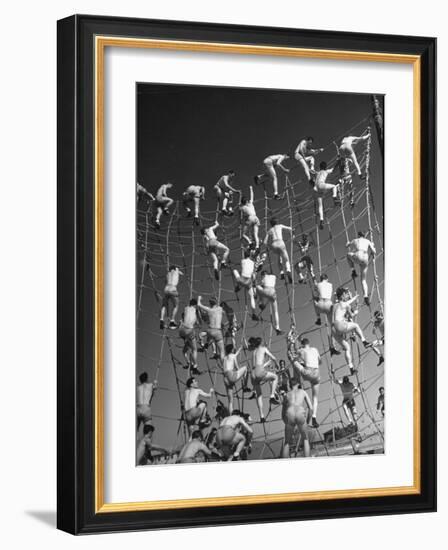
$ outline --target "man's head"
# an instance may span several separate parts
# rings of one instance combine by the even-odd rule
[[[144,372],[140,374],[139,379],[141,384],[146,383],[148,380],[148,376],[147,372]]]
[[[342,380],[344,384],[348,384],[349,382],[349,378],[346,374],[343,378],[343,380]]]
[[[294,388],[300,387],[300,380],[298,376],[294,375],[292,376],[291,376],[289,380],[289,384],[291,389],[296,389]]]
[[[172,188],[173,186],[174,185],[170,182],[169,181],[166,185],[167,188]]]
[[[153,433],[155,430],[154,426],[150,424],[145,424],[143,427],[143,433],[144,435],[153,434]]]
[[[251,256],[251,251],[247,249],[244,252],[244,258],[250,258]]]
[[[281,359],[279,362],[280,367],[283,368],[285,367],[285,360]]]
[[[209,304],[212,308],[216,306],[217,306],[217,302],[216,299],[212,298],[209,300]]]
[[[326,274],[322,274],[320,277],[320,281],[322,282],[323,281],[328,281],[328,276]]]
[[[311,136],[307,136],[305,139],[308,144],[310,145],[314,142],[314,138]]]
[[[205,228],[201,228],[200,231],[200,233],[201,235],[205,235]]]
[[[342,300],[346,298],[348,294],[348,289],[344,287],[339,287],[336,291],[336,296],[338,300]]]
[[[232,178],[235,176],[235,171],[232,169],[228,171],[227,175]]]
[[[278,222],[276,218],[271,218],[270,223],[271,226],[273,227],[278,224]]]
[[[262,342],[262,338],[260,337],[252,337],[254,336],[250,337],[248,341],[250,351],[260,346]]]
[[[226,301],[222,301],[221,300],[220,305],[224,310],[228,310],[231,309],[229,305],[228,305]]]
[[[197,440],[201,441],[202,439],[202,434],[200,430],[195,430],[192,434],[192,440]]]
[[[197,301],[196,299],[192,299],[189,301],[189,305],[192,306],[197,306]]]
[[[284,159],[285,160],[289,159],[290,157],[287,153],[283,153]]]
[[[319,166],[321,170],[326,170],[327,168],[327,163],[325,161],[321,161]]]
[[[196,378],[192,377],[191,377],[187,379],[186,383],[186,387],[188,388],[192,388],[196,387],[198,383],[197,382]]]
[[[177,266],[173,264],[174,265],[170,265],[169,267],[169,270],[170,272],[176,270],[177,268]]]
[[[381,311],[377,310],[374,312],[374,316],[376,320],[380,320],[383,319],[383,313],[382,315]]]
[[[309,345],[309,343],[310,343],[308,338],[302,338],[301,343],[302,346],[305,347]]]
[[[243,195],[241,198],[241,201],[240,201],[242,205],[243,205],[247,204],[248,200],[248,198],[247,197]]]
[[[359,238],[364,238],[365,236],[365,232],[361,231],[358,231],[357,234]]]
[[[264,270],[262,270],[260,274],[261,279],[262,278],[266,276],[267,274],[268,273]]]
[[[235,348],[234,348],[233,344],[227,344],[225,347],[225,351],[226,355],[228,355],[235,352]]]
[[[301,236],[301,240],[302,244],[307,244],[309,241],[309,237],[307,233],[305,233]]]
[[[380,387],[379,390],[380,394],[383,395],[384,395],[384,387]]]

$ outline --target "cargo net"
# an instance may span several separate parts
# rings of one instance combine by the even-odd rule
[[[277,275],[277,298],[282,334],[277,336],[268,306],[254,322],[245,292],[236,293],[232,267],[239,269],[245,248],[236,200],[230,199],[229,210],[233,207],[235,216],[222,216],[219,209],[200,212],[200,227],[186,214],[181,200],[173,203],[158,229],[154,224],[154,207],[151,202],[139,201],[137,209],[137,358],[140,369],[148,372],[158,384],[152,402],[152,421],[158,435],[173,454],[177,453],[188,440],[189,435],[184,416],[184,394],[190,373],[182,353],[183,343],[177,331],[159,327],[159,316],[168,267],[174,263],[183,273],[178,287],[180,303],[178,317],[191,298],[201,295],[206,304],[210,298],[225,302],[232,309],[237,322],[236,331],[223,324],[225,344],[234,340],[236,347],[244,346],[239,358],[239,366],[247,365],[250,374],[252,353],[247,349],[248,338],[260,335],[277,360],[286,360],[285,370],[274,367],[279,377],[279,391],[283,387],[282,379],[292,370],[286,354],[288,338],[297,341],[306,336],[322,356],[320,392],[317,417],[319,428],[309,428],[312,456],[384,452],[384,403],[380,409],[375,395],[384,380],[383,339],[375,322],[374,311],[383,312],[383,251],[382,219],[377,216],[370,174],[371,136],[356,147],[359,164],[365,177],[359,178],[350,162],[341,163],[338,179],[340,185],[338,198],[334,202],[330,193],[323,198],[324,222],[319,219],[317,197],[299,164],[279,180],[280,200],[270,199],[271,185],[269,181],[256,187],[254,203],[260,222],[261,244],[272,217],[293,229],[293,235],[284,236],[292,268],[292,281],[280,279],[277,259],[263,244],[256,258],[265,258],[263,268]],[[348,337],[354,368],[350,373],[343,353],[337,356],[330,354],[331,330],[324,314],[320,325],[316,325],[313,301],[314,284],[324,272],[335,287],[346,287],[361,297],[355,319],[373,346],[366,349],[354,334]],[[284,424],[281,417],[282,406],[269,404],[267,383],[263,389],[265,422],[261,422],[255,399],[243,391],[243,379],[234,388],[234,408],[248,413],[253,431],[251,459],[272,459],[280,456],[284,434]],[[203,432],[204,440],[226,413],[227,398],[220,361],[213,358],[213,349],[198,354],[199,386],[206,391],[213,387],[214,395],[207,404],[211,423]],[[376,254],[370,261],[367,279],[369,292],[368,304],[364,304],[360,278],[354,278],[346,257],[346,243],[354,239],[361,228],[376,247]],[[220,225],[216,235],[230,250],[230,268],[221,270],[217,281],[199,228],[208,227],[218,220]],[[355,396],[357,411],[357,424],[349,423],[344,411],[343,396],[337,381],[347,374],[360,391]],[[308,236],[309,246],[307,253],[312,263],[312,269],[296,267],[303,255],[299,245],[304,234]],[[368,131],[369,116],[349,131]],[[336,152],[328,165],[338,161],[336,142],[332,142],[324,149]],[[291,456],[299,455],[300,435],[291,451]],[[310,385],[302,380],[302,387],[310,392]]]

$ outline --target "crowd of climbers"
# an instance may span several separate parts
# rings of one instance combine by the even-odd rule
[[[151,404],[158,381],[149,382],[147,372],[142,373],[137,388],[137,433],[142,433],[137,442],[137,463],[173,462],[188,463],[206,460],[238,460],[246,458],[251,450],[252,418],[233,407],[236,383],[241,381],[243,392],[256,401],[260,423],[266,422],[262,385],[270,386],[269,404],[282,406],[282,418],[285,428],[281,457],[289,457],[291,446],[299,437],[304,456],[310,456],[309,428],[319,428],[318,415],[321,355],[307,338],[299,339],[294,324],[290,327],[286,337],[287,354],[292,370],[274,356],[261,337],[251,337],[237,349],[235,338],[239,325],[233,309],[225,302],[210,299],[207,306],[199,296],[190,300],[179,317],[179,299],[178,284],[183,274],[177,265],[170,265],[167,272],[160,315],[160,329],[177,331],[183,342],[184,367],[189,370],[183,402],[183,418],[188,428],[189,439],[182,449],[163,449],[152,442],[155,429],[152,419]],[[252,320],[258,320],[263,310],[269,306],[274,330],[278,336],[285,333],[280,324],[276,292],[278,278],[292,285],[292,268],[296,273],[299,284],[311,282],[317,325],[321,325],[323,316],[330,330],[330,355],[344,354],[351,376],[358,371],[352,359],[350,340],[358,337],[365,348],[371,348],[378,357],[378,365],[383,364],[384,327],[383,314],[379,311],[374,312],[372,322],[381,338],[369,343],[356,320],[358,295],[353,296],[345,286],[335,289],[325,273],[317,280],[309,251],[313,244],[309,234],[295,236],[293,228],[279,223],[274,217],[270,221],[270,227],[262,240],[260,236],[260,222],[254,206],[254,186],[249,186],[246,194],[234,187],[235,171],[229,170],[213,187],[218,203],[216,222],[210,226],[201,228],[205,249],[216,279],[220,280],[220,271],[231,266],[230,250],[217,236],[222,217],[234,215],[232,194],[239,195],[242,259],[232,270],[235,293],[245,291]],[[368,129],[362,136],[345,136],[339,145],[336,163],[331,168],[323,160],[315,170],[315,158],[323,149],[313,149],[313,137],[302,139],[294,152],[294,159],[301,168],[315,195],[321,230],[324,222],[323,197],[330,192],[336,205],[341,201],[340,184],[351,180],[351,164],[360,179],[364,179],[354,148],[356,144],[366,141],[371,135]],[[198,353],[209,349],[220,366],[227,395],[227,406],[220,402],[217,408],[218,427],[205,432],[212,424],[206,400],[214,396],[214,387],[205,392],[199,386]],[[347,260],[354,280],[360,273],[364,304],[370,307],[367,273],[369,264],[376,252],[373,242],[360,230],[357,238],[347,243]],[[264,172],[254,176],[254,185],[272,186],[272,199],[280,199],[277,171],[290,172],[284,164],[290,157],[285,154],[273,154],[263,160]],[[168,196],[173,183],[162,184],[154,196],[137,183],[137,199],[153,203],[155,213],[154,227],[159,230],[163,213],[168,215],[174,200]],[[332,381],[340,387],[342,394],[342,408],[349,424],[357,428],[356,395],[361,391],[346,374],[339,380],[331,370]],[[195,225],[201,226],[200,204],[205,199],[206,187],[191,185],[183,193],[183,206]],[[299,251],[298,261],[292,266],[285,240],[286,235],[295,242]],[[277,258],[278,274],[273,273],[265,267],[267,257]],[[380,388],[376,411],[384,416],[384,388]],[[238,357],[243,350],[252,356],[248,366],[239,366]],[[327,178],[336,171],[338,175],[334,183],[327,182]],[[310,384],[311,398],[303,388],[303,381]],[[206,330],[198,330],[205,322]]]

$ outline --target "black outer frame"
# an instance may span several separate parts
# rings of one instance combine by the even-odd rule
[[[57,527],[73,534],[286,521],[436,511],[436,140],[436,42],[435,38],[243,26],[80,15],[58,21],[58,111],[58,353],[57,412],[58,416]],[[153,511],[98,513],[94,511],[94,265],[94,35],[201,41],[420,55],[421,62],[421,351],[421,412],[421,493],[417,495],[374,497],[304,502],[240,505]]]

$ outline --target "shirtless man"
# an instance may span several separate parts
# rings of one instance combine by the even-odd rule
[[[270,221],[271,228],[267,233],[264,240],[264,245],[269,246],[269,250],[278,256],[279,267],[282,280],[284,277],[284,270],[285,270],[290,284],[292,284],[292,276],[288,253],[283,238],[283,230],[288,231],[292,234],[293,230],[291,227],[279,224],[276,218],[272,218]]]
[[[332,372],[332,377],[335,383],[338,384],[342,392],[343,397],[342,406],[347,419],[350,425],[357,425],[357,412],[355,400],[354,398],[356,394],[360,392],[359,388],[350,381],[348,376],[344,376],[341,380],[334,377],[334,373]]]
[[[268,177],[272,181],[273,189],[273,198],[277,200],[281,198],[278,193],[278,180],[276,171],[275,166],[281,168],[284,173],[289,173],[289,169],[288,169],[282,164],[285,160],[289,159],[289,156],[285,154],[276,154],[266,157],[263,161],[263,163],[266,171],[262,174],[253,177],[256,185],[262,182],[264,178]]]
[[[279,403],[276,393],[278,382],[278,377],[276,373],[266,369],[271,364],[271,360],[276,366],[277,362],[276,359],[266,346],[262,345],[262,338],[258,337],[250,337],[248,342],[249,344],[249,350],[253,352],[252,384],[256,394],[258,407],[260,416],[260,420],[263,424],[265,421],[263,410],[263,399],[261,386],[266,382],[270,382],[271,386],[270,403],[275,405]],[[266,356],[268,359],[266,362]]]
[[[377,339],[372,343],[372,348],[375,353],[379,358],[378,367],[384,362],[384,357],[379,347],[380,346],[384,346],[384,317],[380,310],[376,310],[374,313],[374,318],[373,322],[375,331],[377,335]],[[380,333],[380,337],[378,339],[378,332]]]
[[[385,415],[385,392],[384,387],[380,387],[377,404],[376,408],[378,412],[379,410],[384,418]]]
[[[136,408],[137,406],[137,433],[141,423],[146,424],[150,422],[152,418],[151,411],[151,403],[154,393],[157,388],[157,381],[152,382],[148,382],[148,376],[147,372],[142,372],[139,377],[140,384],[137,385]]]
[[[317,349],[309,345],[309,341],[306,337],[301,340],[301,349],[300,349],[297,357],[295,357],[288,351],[288,355],[291,362],[298,375],[304,380],[310,382],[312,393],[312,425],[315,429],[319,427],[317,420],[318,399],[320,384],[320,375],[319,368],[322,362],[321,357]]]
[[[218,202],[218,207],[223,215],[232,215],[233,211],[228,208],[228,203],[232,193],[240,193],[240,191],[232,187],[231,184],[235,176],[235,172],[231,169],[228,173],[223,175],[214,186]]]
[[[335,167],[329,169],[326,162],[321,162],[317,173],[314,187],[317,197],[320,230],[322,230],[324,226],[324,220],[323,199],[327,192],[331,191],[334,203],[339,204],[340,202],[338,198],[339,184],[331,184],[326,182],[328,175],[332,173]]]
[[[363,290],[365,304],[370,306],[370,302],[368,293],[367,274],[369,261],[371,256],[373,257],[377,254],[373,243],[365,237],[365,233],[359,230],[358,234],[358,238],[346,243],[346,247],[350,249],[347,254],[347,260],[352,270],[352,277],[357,278],[357,273],[355,268],[355,264],[359,266],[361,274],[361,282]]]
[[[261,285],[256,285],[257,298],[258,296],[260,310],[263,311],[268,303],[270,304],[273,312],[274,325],[277,335],[281,335],[283,333],[279,324],[279,317],[277,299],[275,286],[276,284],[276,276],[263,271],[261,273]],[[252,318],[254,319],[254,314]]]
[[[232,414],[233,408],[233,393],[236,383],[244,377],[247,373],[247,366],[239,367],[238,362],[238,356],[242,349],[241,347],[236,351],[233,344],[228,344],[225,349],[225,355],[223,365],[224,384],[226,388],[228,400],[228,408],[229,414]]]
[[[202,228],[201,233],[204,237],[207,254],[212,258],[215,279],[219,281],[219,253],[221,256],[221,269],[226,267],[230,252],[228,247],[218,241],[215,231],[220,225],[216,221],[214,225],[207,228]]]
[[[314,172],[314,168],[315,162],[314,156],[324,150],[323,148],[319,149],[312,149],[311,146],[314,141],[313,137],[309,136],[301,140],[298,145],[295,151],[295,160],[301,165],[310,184],[313,184],[312,172]]]
[[[300,251],[301,255],[299,261],[295,264],[295,268],[298,276],[298,282],[302,284],[306,282],[306,272],[314,282],[315,276],[313,262],[308,252],[311,245],[311,242],[307,234],[303,234],[300,240],[296,241]]]
[[[351,304],[357,300],[358,294],[351,298],[347,288],[339,287],[336,292],[337,302],[333,305],[332,316],[332,327],[334,339],[344,349],[346,361],[350,369],[352,375],[356,370],[353,363],[350,346],[347,339],[351,332],[355,332],[361,340],[365,348],[371,347],[371,343],[367,342],[359,325],[355,322],[347,320],[347,314],[351,316]]]
[[[307,425],[307,417],[311,408],[311,403],[307,393],[300,387],[298,377],[293,377],[290,382],[291,386],[291,390],[284,396],[282,404],[282,419],[285,425],[285,429],[284,442],[281,454],[282,458],[290,458],[290,446],[293,442],[294,438],[294,434],[296,430],[299,432],[303,445],[303,449],[304,457],[311,457]],[[306,413],[305,404],[308,409],[308,414]]]
[[[327,325],[330,335],[330,351],[331,355],[339,355],[340,353],[336,348],[331,334],[332,320],[332,310],[333,304],[332,300],[333,292],[333,285],[330,283],[326,274],[322,274],[319,281],[314,287],[313,303],[314,305],[316,316],[316,325],[321,326],[322,323],[321,318],[321,313],[326,316]]]
[[[255,269],[255,263],[251,257],[250,251],[244,251],[244,257],[241,261],[241,275],[236,268],[233,270],[233,274],[235,282],[235,292],[238,293],[243,288],[245,289],[249,297],[249,302],[252,312],[252,318],[255,320],[259,320],[255,313],[255,301],[253,285]]]
[[[152,451],[158,451],[164,454],[169,454],[165,448],[159,446],[152,443],[152,440],[155,429],[151,424],[145,424],[143,427],[143,434],[142,438],[138,441],[137,445],[136,454],[136,465],[145,465],[149,464],[153,462]]]
[[[220,449],[227,461],[236,461],[240,459],[240,455],[245,447],[250,446],[250,442],[253,434],[252,428],[248,425],[239,411],[235,410],[231,415],[224,418],[221,423],[217,431],[217,447]]]
[[[353,146],[370,138],[370,127],[366,134],[358,137],[354,136],[348,136],[343,138],[339,147],[338,151],[340,156],[344,159],[350,159],[353,163],[357,171],[358,176],[362,177],[361,169],[358,162],[356,155],[354,151]]]
[[[205,445],[203,441],[202,434],[198,429],[191,434],[191,439],[185,444],[180,453],[178,459],[176,463],[200,463],[205,461],[205,458],[209,458],[213,455],[209,448]]]
[[[195,329],[198,323],[197,308],[197,300],[191,299],[188,306],[185,306],[182,316],[182,319],[179,330],[179,335],[183,340],[184,344],[183,348],[183,352],[186,362],[186,368],[189,368],[191,374],[199,374],[197,363],[197,343]]]
[[[155,203],[157,208],[157,212],[155,221],[155,225],[158,230],[160,227],[160,219],[163,212],[166,216],[169,212],[169,208],[174,202],[167,194],[168,189],[172,188],[174,184],[168,183],[160,186],[156,194]]]
[[[177,328],[176,317],[179,305],[179,295],[177,287],[180,278],[183,274],[177,266],[171,265],[166,277],[166,282],[160,315],[160,328],[161,330],[165,329],[165,316],[168,315],[170,302],[172,305],[172,309],[169,327],[172,331]]]
[[[194,223],[199,226],[199,213],[200,201],[205,199],[205,187],[201,186],[190,185],[183,194],[183,204],[187,212],[187,216],[191,216],[192,210],[191,212],[190,204],[193,203],[194,207]]]
[[[216,347],[216,351],[215,358],[219,358],[222,362],[224,359],[224,344],[222,326],[223,308],[217,304],[216,299],[210,299],[209,302],[210,307],[205,306],[202,302],[201,296],[199,296],[197,304],[201,311],[204,311],[208,317],[209,326],[206,332],[207,338],[207,345],[213,343]]]
[[[143,197],[147,197],[148,201],[154,201],[155,197],[149,192],[147,190],[144,186],[140,185],[137,181],[136,187],[137,187],[136,191],[137,204]]]
[[[207,407],[205,402],[200,399],[201,397],[210,398],[214,393],[214,388],[210,389],[209,393],[206,393],[199,388],[197,380],[193,377],[190,377],[186,383],[186,388],[184,396],[185,420],[189,429],[190,435],[195,431],[196,424],[200,430],[210,425],[210,419],[207,413]]]
[[[242,228],[242,237],[250,246],[255,248],[255,250],[259,250],[259,231],[260,221],[256,214],[254,203],[254,195],[252,185],[249,188],[249,199],[244,196],[241,199],[240,204],[240,208]],[[250,236],[253,236],[253,242],[250,237]]]

